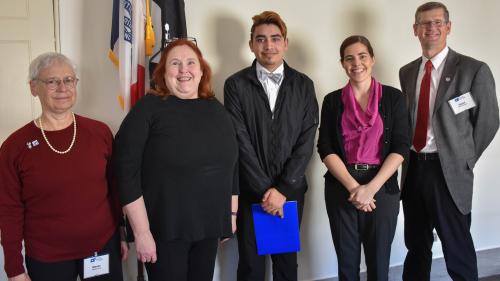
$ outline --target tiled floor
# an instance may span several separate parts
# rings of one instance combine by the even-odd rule
[[[486,250],[477,252],[479,275],[480,277],[480,281],[500,281],[500,247],[495,249]],[[445,264],[444,259],[440,258],[433,261],[431,276],[431,281],[450,281],[452,280],[448,275]],[[398,266],[390,269],[389,281],[401,281],[402,271],[402,266]],[[361,276],[361,281],[366,281],[366,274],[362,273]],[[337,278],[329,278],[321,281],[337,281]]]

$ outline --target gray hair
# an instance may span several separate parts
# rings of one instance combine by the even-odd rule
[[[29,75],[28,79],[31,81],[37,79],[41,71],[46,68],[56,63],[60,63],[65,64],[71,67],[74,73],[76,73],[76,66],[69,58],[62,54],[53,52],[49,52],[41,54],[37,57],[30,63],[29,70]]]

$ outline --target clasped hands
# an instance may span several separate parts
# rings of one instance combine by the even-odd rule
[[[348,199],[348,201],[352,203],[357,209],[366,212],[372,212],[376,207],[375,202],[377,201],[374,199],[375,193],[366,185],[358,185],[358,186],[350,190],[350,195]]]
[[[265,212],[270,213],[268,214],[279,216],[282,218],[284,217],[283,206],[287,198],[274,187],[270,187],[264,194],[262,198],[261,206]]]

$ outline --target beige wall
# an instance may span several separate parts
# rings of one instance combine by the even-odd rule
[[[362,34],[369,38],[375,50],[376,57],[375,76],[384,83],[399,88],[398,68],[421,55],[419,44],[412,30],[415,8],[425,1],[365,0],[351,1],[347,0],[323,1],[233,1],[223,0],[201,1],[186,1],[187,26],[189,34],[198,38],[198,42],[208,60],[214,68],[217,97],[222,97],[223,80],[237,70],[250,64],[253,58],[247,46],[252,16],[264,10],[274,10],[281,14],[288,26],[290,43],[286,59],[290,65],[309,75],[315,83],[317,97],[320,104],[327,93],[345,85],[347,79],[339,63],[339,46],[343,39],[352,34]],[[444,2],[451,12],[452,29],[448,45],[457,51],[487,62],[499,82],[500,79],[500,57],[498,53],[500,46],[500,19],[496,14],[500,9],[500,2],[493,0],[467,1],[458,0]],[[308,193],[302,228],[302,250],[299,256],[299,275],[301,280],[314,280],[337,275],[336,258],[331,240],[324,203],[322,174],[326,171],[315,153],[308,170],[310,189]],[[472,231],[477,249],[500,247],[500,238],[493,233],[499,233],[500,227],[491,221],[499,221],[500,213],[495,206],[495,200],[500,194],[494,174],[500,158],[500,141],[498,136],[484,155],[476,169],[476,176]],[[403,241],[403,216],[401,211],[391,259],[391,265],[402,264],[406,251]],[[232,280],[233,269],[225,268],[234,264],[236,248],[223,251],[219,271],[221,280]],[[439,242],[435,244],[434,256],[442,256]]]
[[[186,0],[186,15],[189,35],[196,37],[199,45],[214,71],[214,82],[217,96],[222,99],[222,89],[224,78],[251,63],[253,57],[248,48],[248,39],[252,16],[264,10],[274,10],[280,13],[288,25],[290,44],[286,59],[290,65],[309,75],[315,83],[317,97],[320,104],[326,94],[344,85],[348,81],[338,62],[338,49],[341,42],[347,35],[362,34],[371,39],[376,56],[375,76],[382,82],[399,88],[398,73],[399,68],[420,55],[419,43],[412,30],[413,17],[415,8],[424,1],[371,0],[277,1],[262,0],[242,1],[218,0]],[[117,129],[124,115],[116,103],[117,74],[106,57],[110,30],[111,1],[89,0],[61,0],[61,50],[75,59],[80,67],[82,81],[80,90],[79,111],[107,122],[113,129]],[[455,0],[446,2],[451,13],[452,29],[449,39],[449,46],[457,51],[487,62],[490,66],[496,78],[500,81],[500,30],[500,18],[496,15],[500,8],[500,2],[495,0],[483,0],[475,1]],[[315,152],[308,171],[310,189],[308,193],[302,228],[302,250],[299,256],[299,280],[315,280],[337,275],[336,258],[331,240],[323,198],[323,174],[325,170]],[[476,174],[472,232],[478,249],[500,247],[500,224],[490,222],[499,220],[500,212],[495,201],[500,195],[495,176],[500,157],[500,141],[498,136],[477,165]],[[237,257],[236,242],[232,241],[220,251],[214,280],[234,280]],[[403,241],[403,216],[401,211],[391,259],[391,265],[402,264],[406,250]],[[442,255],[439,242],[434,249],[435,256]]]
[[[274,10],[280,13],[288,25],[290,45],[286,60],[292,66],[309,75],[315,83],[319,105],[327,93],[345,85],[347,79],[338,62],[338,49],[341,42],[347,35],[362,34],[370,39],[374,47],[377,61],[374,75],[382,82],[399,88],[398,71],[400,67],[420,55],[418,40],[413,35],[412,27],[414,10],[423,1],[371,0],[275,1],[263,0],[241,1],[219,0],[186,0],[186,12],[189,35],[195,36],[207,59],[213,67],[217,96],[222,97],[223,80],[232,73],[250,64],[253,58],[247,46],[252,16],[264,10]],[[125,114],[119,108],[116,98],[118,87],[117,73],[107,58],[111,18],[111,0],[60,0],[61,30],[61,51],[75,60],[78,64],[81,81],[77,111],[108,123],[115,132]],[[500,82],[500,18],[497,14],[500,9],[500,1],[492,0],[467,1],[463,0],[445,1],[451,13],[452,29],[449,39],[449,46],[457,51],[487,62],[496,78]],[[337,276],[336,258],[331,240],[323,198],[323,175],[325,169],[315,153],[307,173],[310,184],[302,226],[302,250],[299,256],[299,280],[313,280]],[[477,249],[500,247],[500,212],[497,207],[500,191],[495,174],[498,170],[500,155],[500,141],[498,136],[476,167],[476,174],[472,231]],[[214,280],[235,280],[235,265],[238,259],[234,240],[220,250]],[[402,233],[403,217],[401,213],[392,252],[391,265],[402,264],[405,252]],[[434,252],[436,257],[442,254],[438,243]],[[132,265],[126,269],[134,277]]]

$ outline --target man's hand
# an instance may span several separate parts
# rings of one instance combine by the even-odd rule
[[[263,210],[272,215],[275,215],[279,216],[283,218],[283,206],[286,201],[286,197],[278,191],[275,187],[272,187],[266,191],[263,196],[261,206]]]

